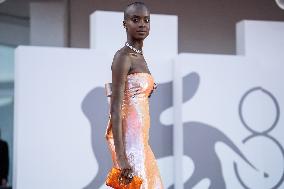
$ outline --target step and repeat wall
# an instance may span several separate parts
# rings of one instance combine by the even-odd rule
[[[284,23],[278,22],[252,21],[243,21],[237,24],[237,55],[221,55],[180,53],[175,59],[175,89],[177,97],[182,96],[176,107],[180,107],[180,117],[183,127],[179,127],[183,134],[183,154],[193,161],[192,173],[184,185],[185,189],[194,188],[197,184],[201,188],[224,189],[269,189],[273,188],[284,189],[284,152],[283,148],[284,142],[284,121],[282,111],[284,104],[284,88],[283,84],[284,58],[283,50],[284,44]]]
[[[280,34],[284,32],[283,22],[263,22],[245,21],[237,25],[238,55],[214,55],[177,53],[178,24],[177,15],[151,15],[151,28],[150,35],[144,43],[146,60],[158,87],[150,99],[151,126],[150,133],[150,143],[158,162],[165,188],[172,188],[182,182],[184,188],[212,188],[216,189],[255,188],[283,188],[283,149],[284,141],[281,135],[284,131],[281,109],[284,105],[284,90],[281,85],[284,58],[280,51],[284,44]],[[111,64],[115,51],[124,45],[126,34],[122,25],[123,13],[98,11],[90,17],[91,41],[91,49],[56,48],[19,46],[16,51],[15,91],[14,163],[13,188],[18,189],[60,189],[64,188],[73,189],[106,189],[104,183],[106,175],[112,164],[104,136],[108,117],[108,103],[105,95],[104,84],[111,81]],[[180,138],[173,137],[175,132],[182,134]],[[182,174],[181,179],[175,179],[176,174]],[[173,117],[177,111],[182,113],[177,117]],[[178,164],[181,169],[174,169]],[[181,104],[173,104],[175,100]]]

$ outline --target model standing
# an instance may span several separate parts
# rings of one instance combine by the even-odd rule
[[[142,46],[143,48],[143,40],[149,35],[150,27],[150,14],[149,10],[144,3],[136,2],[127,6],[124,12],[124,18],[123,25],[127,34],[127,41],[124,47],[117,51],[114,57],[112,65],[112,90],[110,116],[106,136],[111,151],[114,166],[122,170],[122,177],[128,182],[130,182],[135,174],[144,180],[141,189],[164,189],[155,157],[148,143],[150,123],[149,104],[148,98],[149,98],[156,86],[143,55]]]

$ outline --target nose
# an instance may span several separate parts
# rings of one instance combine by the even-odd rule
[[[146,26],[146,22],[143,20],[142,19],[139,23],[139,27],[145,27]]]

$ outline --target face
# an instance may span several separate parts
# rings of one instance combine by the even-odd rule
[[[142,40],[146,38],[149,34],[150,28],[150,14],[146,7],[136,7],[132,6],[127,12],[128,13],[128,17],[127,19],[123,21],[123,24],[126,28],[127,34],[133,38],[135,40]]]

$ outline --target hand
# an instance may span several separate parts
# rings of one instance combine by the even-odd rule
[[[149,98],[150,98],[153,92],[153,91],[157,89],[157,84],[155,82],[153,88],[151,91],[148,97]]]
[[[134,174],[133,170],[131,166],[127,160],[126,158],[120,158],[118,161],[120,167],[122,171],[121,172],[120,178],[122,182],[123,183],[127,185],[127,184],[131,183],[132,180],[134,176]]]
[[[153,92],[153,89],[152,89],[148,97],[149,98],[150,98]]]
[[[126,169],[122,169],[122,171],[120,177],[123,183],[127,185],[127,184],[131,183],[134,176],[134,173],[131,167],[130,169],[128,168],[124,168]]]

